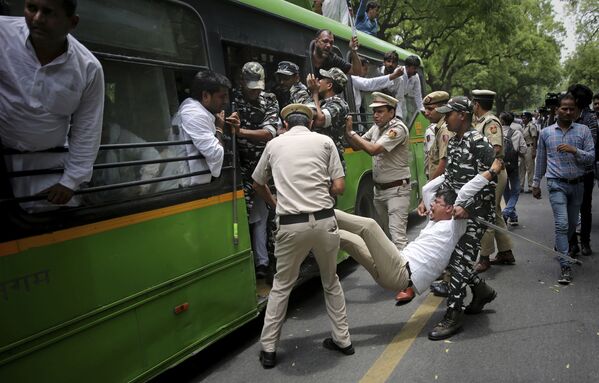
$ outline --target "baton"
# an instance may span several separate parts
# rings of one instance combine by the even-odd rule
[[[236,135],[236,131],[234,127],[231,129],[232,133],[232,140],[233,162],[232,168],[233,172],[232,204],[233,208],[233,243],[236,247],[239,243],[238,228],[237,198],[236,196],[237,186],[237,154]],[[236,105],[234,101],[231,104],[231,113],[235,113],[236,109]]]
[[[514,236],[518,238],[526,241],[550,253],[555,253],[558,258],[577,264],[582,265],[582,261],[560,253],[552,249],[537,242],[527,238],[523,236],[509,231],[496,225],[486,221],[477,217],[470,217],[475,221],[488,227],[501,232],[507,234]]]

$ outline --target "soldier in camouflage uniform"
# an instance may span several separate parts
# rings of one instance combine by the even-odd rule
[[[487,138],[489,142],[493,147],[495,151],[496,158],[503,159],[504,155],[504,137],[502,125],[500,121],[490,110],[492,108],[495,92],[488,90],[472,90],[475,119],[475,127],[477,131]],[[479,262],[475,266],[475,270],[480,273],[485,271],[489,268],[491,264],[511,264],[516,263],[512,251],[512,242],[510,237],[503,232],[488,228],[481,241],[481,249]],[[506,224],[502,217],[502,213],[500,204],[507,182],[507,172],[504,168],[497,176],[496,185],[495,205],[496,221],[491,221],[501,228],[506,229]],[[497,253],[495,259],[490,260],[490,255],[495,252],[495,242],[497,242]]]
[[[334,67],[329,70],[320,70],[321,80],[316,79],[311,73],[307,78],[308,89],[310,90],[314,104],[315,112],[313,131],[331,137],[338,150],[338,152],[345,172],[346,166],[343,155],[344,147],[345,121],[349,112],[349,105],[338,95],[342,93],[347,82],[347,77],[341,69]]]
[[[277,85],[273,91],[277,97],[278,102],[281,109],[290,104],[306,104],[312,101],[311,97],[306,86],[300,82],[299,75],[299,67],[295,63],[288,61],[281,61],[275,74],[277,81]]]
[[[269,261],[267,247],[268,208],[264,200],[256,195],[252,187],[253,180],[251,176],[268,141],[276,136],[276,128],[278,124],[279,105],[274,94],[264,92],[264,69],[258,62],[248,62],[243,66],[241,88],[233,91],[233,97],[240,120],[240,127],[236,132],[240,170],[248,213],[248,220],[252,227],[252,245],[255,257],[256,273],[257,277],[262,278],[267,274]]]
[[[464,309],[467,314],[480,313],[484,305],[495,299],[496,292],[474,273],[472,268],[480,248],[480,241],[485,231],[485,226],[472,219],[474,217],[492,222],[494,218],[494,181],[479,191],[465,206],[455,205],[454,210],[454,218],[459,219],[469,218],[466,232],[461,238],[451,256],[448,268],[451,274],[447,303],[448,308],[443,320],[432,329],[428,335],[430,340],[438,340],[450,337],[459,331],[462,325],[466,292],[466,285],[470,284],[473,294],[472,302]],[[436,109],[440,113],[444,114],[449,130],[457,135],[449,140],[447,165],[444,175],[445,179],[441,188],[452,188],[457,192],[465,183],[484,171],[490,171],[495,155],[492,147],[484,137],[471,127],[472,119],[472,104],[469,99],[463,96],[458,96],[449,100],[446,105]],[[422,202],[418,209],[422,215],[427,210]]]

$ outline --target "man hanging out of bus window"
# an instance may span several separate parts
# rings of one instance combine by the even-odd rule
[[[465,231],[468,223],[466,219],[453,218],[454,207],[470,205],[472,198],[492,180],[493,174],[502,168],[502,160],[496,159],[489,170],[477,175],[464,185],[456,194],[453,189],[440,187],[446,179],[443,175],[427,183],[423,188],[423,204],[431,208],[421,213],[429,215],[430,221],[417,238],[400,251],[388,238],[375,220],[350,214],[339,210],[335,210],[340,236],[340,247],[365,268],[380,286],[393,291],[404,290],[411,286],[420,294],[424,293],[430,284],[443,270],[448,264],[453,250]],[[496,294],[483,280],[475,276],[475,283],[474,297],[467,309],[469,313],[480,313],[484,305],[493,300]]]
[[[328,136],[332,138],[338,150],[339,154],[344,170],[345,170],[345,162],[343,157],[344,147],[345,120],[349,112],[349,106],[338,94],[342,93],[347,80],[346,76],[341,69],[334,67],[327,71],[322,69],[320,71],[321,78],[319,81],[314,75],[309,74],[307,78],[307,84],[312,96],[315,110],[314,117],[314,131]]]
[[[202,155],[204,158],[186,161],[170,162],[166,165],[162,175],[169,176],[204,171],[210,171],[205,174],[196,175],[191,177],[162,182],[157,186],[156,191],[160,191],[174,188],[209,183],[212,177],[220,177],[224,156],[224,151],[222,141],[223,130],[226,122],[235,128],[239,128],[240,122],[237,113],[225,118],[223,109],[228,101],[228,91],[231,87],[230,81],[224,76],[210,70],[206,70],[197,73],[193,78],[190,91],[190,96],[183,101],[172,120],[169,141],[192,141],[192,144],[174,146],[169,149],[168,156],[172,158]]]
[[[321,78],[321,69],[328,70],[331,68],[336,67],[346,74],[359,74],[361,71],[361,63],[357,51],[359,44],[356,36],[352,37],[349,45],[352,53],[351,63],[348,62],[334,53],[332,49],[334,45],[334,34],[329,30],[324,29],[318,31],[314,40],[313,49],[311,53],[313,67],[312,72],[317,78]]]
[[[379,15],[380,5],[376,1],[372,1],[360,0],[360,4],[356,13],[356,18],[355,23],[356,29],[371,35],[376,36],[379,30],[378,20],[377,19]]]
[[[0,55],[0,67],[2,71],[0,78],[0,140],[5,147],[24,152],[39,152],[54,148],[68,146],[68,153],[42,153],[7,155],[7,170],[12,171],[52,168],[65,168],[63,173],[16,178],[12,180],[13,192],[16,197],[47,193],[47,201],[54,205],[77,204],[76,199],[72,199],[74,192],[81,184],[90,180],[100,141],[104,95],[104,81],[102,67],[93,54],[68,33],[78,25],[75,0],[26,0],[23,17],[0,17],[0,44],[4,52]],[[21,205],[27,209],[36,210],[53,207],[52,205],[38,201]]]
[[[252,225],[252,246],[255,257],[256,273],[257,278],[265,278],[269,271],[269,260],[267,246],[268,207],[262,197],[256,194],[252,186],[252,174],[268,141],[275,137],[279,120],[279,108],[277,100],[274,94],[264,92],[265,82],[265,74],[262,65],[256,62],[247,62],[242,69],[242,75],[241,88],[233,91],[233,95],[241,123],[236,132],[240,169],[250,224]]]

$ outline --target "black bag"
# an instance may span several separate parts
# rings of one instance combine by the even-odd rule
[[[510,174],[518,170],[518,164],[519,156],[513,145],[511,138],[515,130],[510,129],[509,133],[504,136],[504,164],[507,171]]]

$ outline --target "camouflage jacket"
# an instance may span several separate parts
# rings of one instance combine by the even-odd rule
[[[298,82],[291,86],[290,91],[290,97],[289,104],[295,103],[306,104],[312,101],[310,94],[306,86],[302,82]]]
[[[252,104],[244,99],[242,91],[237,89],[233,91],[233,99],[236,105],[236,110],[240,116],[241,128],[255,130],[266,129],[275,137],[279,119],[279,107],[275,96],[271,93],[261,92],[256,104]],[[237,150],[239,158],[240,172],[243,184],[246,201],[248,208],[251,209],[251,200],[253,196],[252,180],[251,176],[261,156],[267,141],[256,142],[237,136]]]
[[[457,193],[461,187],[477,175],[491,167],[495,157],[495,153],[493,148],[485,137],[476,130],[472,129],[463,134],[462,138],[455,136],[450,139],[448,145],[447,163],[444,175],[445,179],[442,187],[454,189]],[[477,216],[490,222],[494,222],[495,186],[496,182],[492,181],[479,192],[463,206],[471,216]]]
[[[322,100],[320,107],[327,117],[327,126],[313,129],[315,132],[326,135],[332,138],[337,148],[343,163],[344,142],[345,126],[345,121],[349,111],[349,106],[343,99],[336,95]],[[329,115],[330,117],[330,124],[329,121]]]

